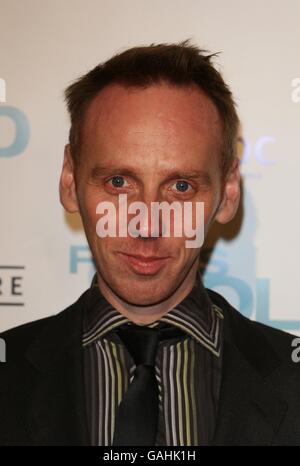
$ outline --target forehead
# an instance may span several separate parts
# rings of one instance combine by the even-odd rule
[[[127,87],[117,84],[109,85],[99,92],[88,107],[84,120],[83,133],[83,145],[91,143],[103,145],[107,143],[112,144],[132,146],[166,145],[176,147],[188,144],[192,145],[219,144],[221,140],[221,127],[220,118],[216,106],[204,92],[195,85],[178,87],[167,83],[159,83],[145,88],[135,87]]]

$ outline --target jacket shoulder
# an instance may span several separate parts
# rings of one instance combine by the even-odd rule
[[[59,328],[61,323],[69,319],[72,319],[73,314],[80,305],[86,293],[85,291],[77,300],[66,308],[59,311],[55,314],[48,316],[42,318],[34,321],[28,322],[12,328],[0,333],[0,338],[4,340],[6,348],[9,348],[10,356],[13,359],[23,356],[27,349],[34,343],[36,339],[41,333],[54,328]]]
[[[57,315],[52,315],[34,321],[28,322],[12,328],[0,333],[0,338],[4,340],[6,346],[11,350],[12,354],[16,355],[20,351],[24,352],[30,345],[30,344],[34,342],[35,338],[40,332],[44,326],[48,324],[53,319],[57,318]]]
[[[214,291],[206,289],[213,303],[220,307],[224,314],[224,317],[230,332],[230,336],[237,346],[246,353],[259,356],[260,351],[262,357],[271,351],[280,359],[292,363],[291,356],[293,348],[292,343],[296,336],[282,330],[277,329],[262,323],[249,319],[243,315],[237,310],[223,297]]]

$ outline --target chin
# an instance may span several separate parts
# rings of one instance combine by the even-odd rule
[[[153,296],[153,294],[141,297],[137,298],[136,293],[134,296],[130,295],[126,296],[123,296],[122,299],[123,299],[130,304],[136,306],[153,306],[165,300],[167,298],[164,296],[156,296],[158,297]]]
[[[131,282],[131,286],[132,287],[128,288],[128,282],[123,286],[116,286],[114,291],[120,298],[126,301],[131,304],[136,305],[144,306],[149,305],[155,305],[168,298],[172,292],[171,284],[169,283],[164,286],[160,281],[159,286],[157,282],[152,284],[148,281],[142,283],[138,281]]]

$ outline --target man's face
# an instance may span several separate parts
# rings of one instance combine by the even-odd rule
[[[194,208],[197,202],[204,202],[205,233],[222,205],[224,189],[220,170],[221,124],[217,110],[209,98],[196,87],[177,87],[166,84],[153,85],[147,88],[127,88],[114,84],[103,89],[92,102],[86,114],[82,137],[81,161],[76,173],[76,189],[72,203],[67,200],[62,187],[62,201],[69,212],[79,209],[89,245],[99,272],[106,283],[121,299],[133,304],[145,305],[156,304],[169,297],[179,287],[193,266],[197,268],[199,257],[199,248],[186,248],[186,237],[128,237],[98,237],[95,226],[100,218],[95,209],[100,202],[109,201],[115,205],[117,214],[119,194],[127,194],[127,202],[143,201],[150,208],[152,202],[192,202]],[[72,179],[72,162],[67,147],[62,179]],[[149,217],[149,235],[151,222]]]

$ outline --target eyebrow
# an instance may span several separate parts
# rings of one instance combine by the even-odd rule
[[[96,179],[106,175],[125,174],[131,176],[137,176],[137,174],[136,170],[134,170],[128,167],[110,167],[106,165],[106,166],[97,165],[92,168],[91,173],[91,175],[90,173],[91,178]]]
[[[208,172],[201,170],[172,170],[164,169],[159,172],[165,176],[167,180],[174,179],[196,179],[207,186],[211,186],[212,182],[211,177]],[[117,174],[131,176],[135,178],[138,178],[140,174],[138,170],[132,168],[127,166],[113,167],[97,165],[92,168],[90,176],[92,179],[96,180],[104,176],[108,175],[112,176]]]

